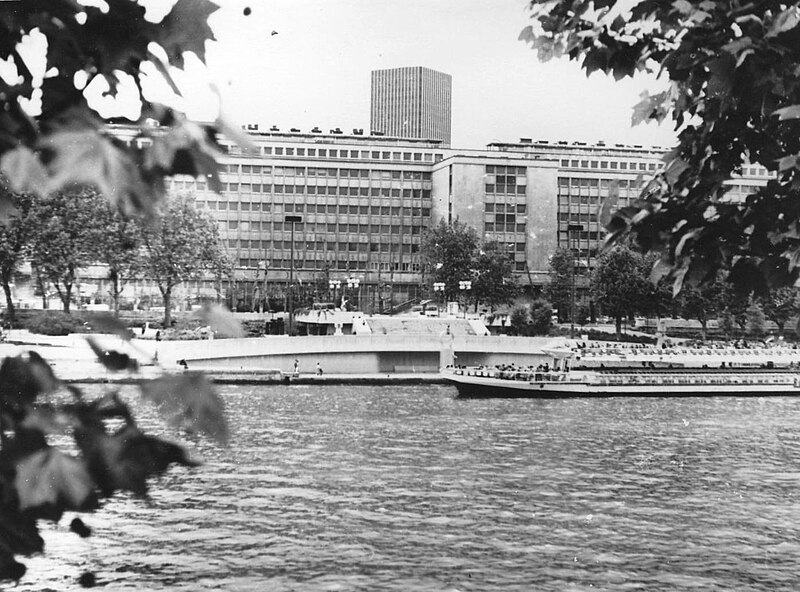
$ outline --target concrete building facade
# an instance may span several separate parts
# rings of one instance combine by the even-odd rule
[[[484,240],[495,240],[511,252],[519,285],[541,287],[548,282],[549,258],[558,247],[575,248],[580,291],[584,293],[604,235],[596,216],[613,182],[619,186],[618,206],[630,202],[660,165],[664,149],[632,146],[522,140],[491,144],[484,150],[459,150],[446,147],[441,141],[352,133],[271,129],[267,132],[249,131],[258,151],[245,154],[234,144],[222,139],[222,194],[212,192],[202,178],[176,177],[169,180],[169,191],[189,193],[218,222],[222,241],[235,266],[233,299],[246,309],[257,293],[284,292],[290,280],[313,288],[316,299],[338,302],[343,295],[367,311],[385,310],[418,297],[430,297],[420,246],[424,232],[440,220],[459,220],[475,228]],[[742,178],[732,183],[732,197],[743,196],[767,181],[767,172],[757,167],[746,167]],[[300,216],[292,238],[287,216]],[[199,284],[186,293],[202,293]]]
[[[445,147],[451,144],[451,122],[452,80],[450,75],[423,67],[403,67],[371,71],[371,106],[370,129],[375,132],[397,137],[440,140]]]

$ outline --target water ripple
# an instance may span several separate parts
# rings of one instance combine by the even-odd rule
[[[94,571],[105,590],[455,591],[722,590],[794,590],[800,568],[800,529],[795,518],[800,510],[800,400],[789,398],[621,399],[553,401],[457,401],[446,387],[280,387],[225,387],[224,394],[234,425],[231,448],[221,451],[199,441],[195,444],[207,463],[196,471],[176,470],[160,479],[149,502],[123,496],[84,520],[96,531],[91,539],[79,540],[67,530],[69,518],[46,530],[47,555],[29,560],[29,572],[18,591],[77,589],[77,576],[84,570]],[[162,429],[150,409],[141,410],[150,429]]]

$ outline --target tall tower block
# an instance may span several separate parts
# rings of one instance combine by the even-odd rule
[[[398,137],[441,140],[446,147],[451,144],[451,97],[452,77],[448,74],[443,73],[424,67],[418,66],[376,70],[371,72],[371,130]]]

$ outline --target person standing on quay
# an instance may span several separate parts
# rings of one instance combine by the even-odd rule
[[[298,376],[299,374],[299,361],[300,360],[296,359],[294,361],[294,367],[293,372],[294,376]]]
[[[317,362],[316,367],[316,371],[317,375],[322,375],[323,373],[323,371],[319,362]]]

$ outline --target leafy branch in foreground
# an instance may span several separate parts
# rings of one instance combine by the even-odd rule
[[[644,71],[668,79],[667,89],[654,95],[644,92],[640,103],[634,108],[633,123],[663,120],[671,116],[679,135],[679,146],[664,156],[664,167],[645,188],[634,208],[619,212],[610,221],[611,240],[630,230],[641,247],[662,254],[656,273],[670,272],[676,294],[684,286],[713,281],[719,268],[730,269],[729,280],[743,291],[764,292],[768,286],[796,283],[800,266],[800,70],[800,4],[775,0],[749,2],[712,0],[663,2],[652,0],[631,3],[612,0],[534,0],[530,4],[536,24],[525,28],[519,38],[531,43],[542,60],[564,56],[581,62],[588,75],[598,70],[619,79]],[[770,174],[766,185],[751,192],[744,200],[730,198],[730,181],[754,163],[764,166]]]
[[[45,360],[33,351],[25,356],[7,357],[0,366],[0,580],[19,580],[25,573],[26,567],[15,559],[17,555],[26,556],[44,551],[44,541],[39,533],[38,520],[59,521],[65,512],[89,512],[98,508],[103,500],[121,491],[128,491],[139,497],[147,496],[149,477],[161,474],[174,464],[192,467],[198,464],[183,447],[145,433],[137,424],[130,407],[113,391],[90,399],[77,388],[59,381]],[[207,435],[220,444],[228,443],[228,431],[222,402],[209,380],[197,373],[177,374],[139,382],[142,398],[155,404],[170,424],[192,433]],[[97,340],[90,338],[90,345],[101,363],[110,370],[136,371],[137,367],[126,354],[104,348]],[[50,435],[71,436],[79,453],[74,455],[48,443]],[[127,328],[111,316],[99,320],[103,329],[124,338],[130,337]],[[74,519],[70,529],[81,537],[90,536],[91,530],[79,519]],[[93,573],[80,582],[94,582]]]
[[[191,53],[204,63],[206,42],[215,39],[207,19],[219,7],[209,0],[178,0],[159,22],[151,22],[143,5],[133,0],[108,0],[97,7],[72,0],[36,1],[0,2],[0,125],[0,171],[8,179],[14,191],[44,196],[74,184],[93,186],[122,211],[150,214],[165,194],[164,176],[179,174],[204,177],[212,189],[220,191],[216,162],[221,150],[215,135],[222,131],[229,139],[249,145],[243,133],[219,119],[212,125],[193,123],[169,104],[169,97],[157,98],[145,91],[144,80],[161,78],[178,97],[182,94],[171,73],[184,68],[185,53]],[[124,92],[129,109],[118,112],[134,119],[130,136],[122,138],[107,128],[108,120],[101,116],[96,103],[98,95],[115,98]],[[20,51],[27,44],[29,51]]]

